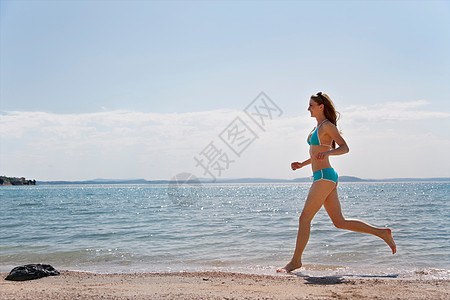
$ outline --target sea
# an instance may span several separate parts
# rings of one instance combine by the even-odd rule
[[[288,263],[294,250],[298,227],[298,221],[311,183],[264,183],[252,184],[222,183],[192,184],[186,183],[176,185],[154,184],[101,184],[14,186],[0,186],[0,272],[8,272],[15,266],[32,263],[52,264],[56,269],[108,273],[177,272],[216,271],[276,275],[276,269]],[[351,219],[359,219],[375,226],[391,228],[397,245],[397,253],[393,256],[390,249],[379,237],[335,228],[323,207],[313,219],[310,238],[303,255],[303,267],[293,274],[301,276],[340,276],[344,277],[450,279],[450,182],[344,183],[337,185],[344,217]]]

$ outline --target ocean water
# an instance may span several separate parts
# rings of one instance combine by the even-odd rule
[[[168,186],[164,185],[52,185],[0,187],[0,272],[8,272],[15,266],[30,263],[48,263],[59,269],[78,270],[111,273],[201,271],[212,270],[262,274],[274,274],[277,267],[284,266],[290,259],[294,249],[298,226],[298,221],[310,184],[216,184]],[[360,219],[375,226],[391,228],[397,245],[397,254],[392,255],[389,247],[380,239],[375,236],[336,229],[322,207],[313,220],[310,239],[303,256],[304,267],[296,274],[308,276],[345,276],[411,278],[450,278],[450,212],[449,208],[450,182],[426,182],[420,183],[339,183],[338,190],[344,217]]]

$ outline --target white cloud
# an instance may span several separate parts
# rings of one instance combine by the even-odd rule
[[[202,112],[163,114],[128,111],[111,111],[81,114],[59,114],[40,112],[9,111],[0,114],[0,155],[1,173],[12,176],[24,176],[41,180],[68,180],[98,178],[129,178],[168,179],[180,172],[191,172],[198,176],[205,177],[201,169],[195,166],[194,156],[198,155],[211,141],[215,141],[225,151],[230,150],[218,139],[218,135],[238,115],[254,126],[240,110],[215,110]],[[450,146],[450,138],[439,136],[443,131],[424,130],[428,119],[448,120],[450,116],[448,112],[437,112],[422,110],[429,104],[424,101],[388,103],[367,106],[350,106],[342,110],[343,118],[339,125],[343,127],[344,137],[351,147],[351,154],[332,158],[332,162],[339,170],[339,174],[359,176],[363,178],[449,176],[450,162],[446,165],[438,154]],[[269,122],[265,132],[254,127],[259,138],[239,157],[232,157],[236,161],[223,173],[223,177],[256,177],[289,178],[310,176],[310,168],[293,172],[289,169],[290,161],[306,159],[308,154],[306,137],[316,122],[307,116],[283,117]],[[425,139],[427,143],[414,143],[418,139]],[[410,122],[415,122],[415,128],[420,130],[413,130]],[[410,167],[413,161],[416,168]]]
[[[450,118],[450,113],[446,112],[441,112],[422,110],[418,110],[417,108],[429,106],[430,102],[423,101],[401,102],[392,102],[370,105],[372,106],[356,105],[348,106],[341,111],[346,120],[359,122],[364,121],[387,121],[385,120],[394,121],[423,120],[437,118]]]
[[[57,114],[41,112],[24,112],[16,111],[2,113],[0,127],[2,169],[15,173],[16,169],[24,170],[38,165],[48,178],[60,178],[62,171],[54,165],[63,166],[67,173],[74,173],[66,179],[84,179],[91,169],[102,169],[102,175],[91,174],[95,177],[116,177],[126,172],[126,177],[167,178],[173,175],[172,169],[191,168],[193,163],[193,156],[202,150],[239,112],[230,110],[218,110],[212,111],[177,114],[162,114],[127,111],[116,111],[81,114]],[[123,160],[129,160],[129,166],[122,166]],[[147,170],[135,170],[144,168],[142,162],[147,165]],[[37,178],[42,178],[42,174],[35,174]],[[44,161],[49,167],[41,166]],[[38,169],[32,173],[39,173]]]

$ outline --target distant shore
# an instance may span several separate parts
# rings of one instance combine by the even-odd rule
[[[181,181],[165,180],[128,179],[98,179],[75,181],[60,180],[48,181],[27,180],[23,177],[19,178],[13,177],[0,176],[0,186],[25,185],[71,185],[94,184],[176,184],[191,184],[234,183],[238,184],[239,183],[245,184],[246,183],[305,183],[312,182],[312,177],[307,177],[291,179],[261,178],[220,178],[214,181],[210,179],[202,178],[180,182]],[[411,182],[450,182],[450,177],[422,178],[396,178],[374,179],[364,179],[353,176],[339,176],[339,182],[360,182],[364,183],[375,182],[380,183],[384,182],[388,183]]]
[[[27,179],[23,177],[17,178],[19,177],[12,177],[0,176],[0,186],[4,186],[21,185],[36,185],[36,180],[27,180]]]
[[[18,282],[0,280],[0,299],[97,299],[101,298],[112,299],[359,299],[363,298],[390,299],[450,299],[450,280],[412,280],[377,278],[363,279],[335,277],[298,277],[294,275],[255,275],[236,273],[214,272],[182,273],[152,273],[130,274],[102,274],[68,271],[62,271],[60,276],[53,276],[30,281]],[[4,273],[0,275],[4,278],[8,274]]]
[[[36,184],[42,185],[59,184],[103,184],[166,184],[177,183],[177,181],[167,180],[156,180],[134,179],[92,179],[94,180],[74,181],[36,181]],[[293,183],[312,182],[312,177],[303,177],[305,178],[285,179],[257,178],[246,178],[224,179],[218,179],[215,181],[208,179],[201,178],[195,181],[184,181],[185,184],[192,184],[229,183]],[[397,178],[375,179],[364,179],[352,176],[339,176],[339,182],[450,182],[450,177],[426,178]]]

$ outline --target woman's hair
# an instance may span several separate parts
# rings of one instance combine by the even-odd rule
[[[340,117],[340,113],[336,111],[334,104],[328,95],[321,92],[319,92],[316,94],[311,96],[311,99],[317,103],[319,105],[323,104],[324,106],[324,114],[327,119],[336,126],[337,126],[337,122]],[[336,145],[334,139],[332,143],[332,148],[334,149]]]

